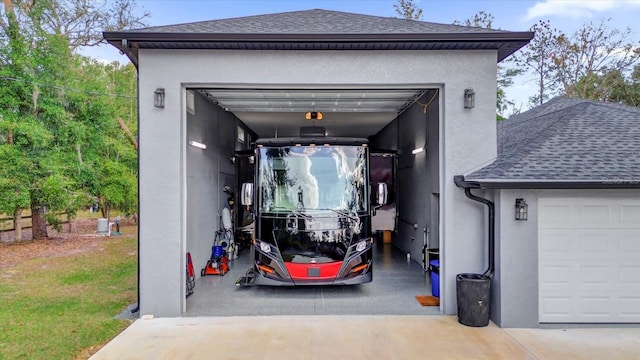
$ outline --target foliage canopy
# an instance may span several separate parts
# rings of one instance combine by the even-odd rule
[[[0,187],[0,212],[19,216],[22,210],[31,208],[33,218],[34,238],[46,237],[46,223],[43,216],[53,225],[60,224],[55,214],[63,211],[72,217],[80,207],[89,205],[93,201],[100,202],[104,210],[116,209],[129,213],[137,212],[137,153],[119,124],[123,124],[129,129],[136,129],[136,71],[132,65],[106,64],[81,56],[73,51],[80,46],[90,46],[100,41],[99,28],[112,29],[141,24],[146,14],[136,17],[130,10],[135,7],[135,0],[118,0],[107,7],[107,3],[89,0],[45,1],[4,0],[0,21],[0,160],[2,164]]]

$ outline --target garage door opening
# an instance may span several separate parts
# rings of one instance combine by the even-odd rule
[[[422,307],[415,299],[416,295],[430,295],[431,288],[426,270],[429,255],[438,253],[439,137],[439,91],[435,89],[215,89],[195,88],[187,90],[186,141],[204,144],[206,149],[188,146],[186,156],[187,188],[187,249],[191,254],[197,275],[211,257],[216,231],[224,227],[223,215],[229,210],[233,223],[235,240],[242,244],[238,258],[229,262],[229,272],[223,276],[205,276],[197,278],[195,293],[188,298],[186,315],[355,314],[419,314],[440,313],[438,307]],[[373,249],[373,282],[356,286],[320,286],[286,289],[270,287],[236,288],[234,281],[253,265],[252,252],[243,244],[249,231],[237,231],[249,229],[251,214],[256,210],[240,205],[240,184],[253,181],[255,158],[253,150],[256,139],[298,136],[300,126],[322,125],[329,137],[366,137],[372,155],[389,157],[389,169],[382,169],[393,207],[391,218],[378,222],[376,230],[390,230],[391,243],[385,243],[382,231],[375,238]],[[304,118],[307,111],[322,111],[323,120],[310,122]]]

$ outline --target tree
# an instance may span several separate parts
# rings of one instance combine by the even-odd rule
[[[106,1],[84,0],[4,0],[6,9],[8,3],[10,8],[18,8],[22,14],[17,15],[27,15],[24,20],[32,21],[34,26],[49,34],[61,35],[68,40],[71,51],[83,46],[94,46],[104,42],[101,31],[112,31],[145,26],[144,19],[151,15],[144,9],[141,15],[137,15],[137,6],[135,0],[122,0]],[[0,18],[0,25],[6,32],[9,23]],[[37,19],[26,14],[33,14],[34,9],[38,9],[39,15]]]
[[[457,20],[452,23],[455,25],[471,27],[479,27],[489,29],[491,29],[495,18],[492,14],[487,13],[483,11],[481,11],[476,14],[472,18],[461,21]]]
[[[515,103],[507,98],[506,95],[505,89],[513,85],[515,76],[522,74],[523,70],[519,68],[509,68],[504,66],[498,65],[497,72],[497,85],[498,83],[497,92],[496,102],[497,112],[497,120],[504,120],[503,114],[511,107],[515,107]]]
[[[498,86],[496,92],[496,97],[497,119],[502,120],[503,118],[502,113],[507,110],[509,106],[514,106],[513,102],[507,99],[505,89],[512,85],[513,85],[513,78],[519,75],[524,71],[520,68],[509,68],[502,65],[498,64],[497,69],[497,82]],[[475,14],[473,18],[467,19],[463,21],[454,21],[454,25],[473,27],[477,27],[491,30],[494,19],[494,15],[481,11],[479,13]]]
[[[12,214],[14,219],[13,223],[15,231],[15,240],[19,242],[22,238],[22,229],[21,222],[23,209],[29,208],[29,189],[27,180],[28,166],[29,162],[19,150],[11,143],[2,143],[0,146],[0,159],[2,162],[0,169],[0,213]],[[0,120],[0,129],[4,128],[5,123]]]
[[[630,75],[626,75],[618,70],[612,70],[601,75],[591,74],[583,76],[579,81],[576,87],[582,89],[584,98],[601,101],[621,103],[636,107],[640,107],[640,65],[637,65],[634,70]]]
[[[23,168],[19,177],[7,177],[0,184],[0,199],[7,200],[7,208],[0,211],[14,210],[14,217],[19,216],[23,207],[31,207],[34,239],[47,237],[46,223],[59,224],[55,212],[59,210],[71,215],[96,192],[97,180],[113,160],[130,170],[117,172],[131,174],[125,183],[131,187],[130,177],[137,177],[137,162],[135,150],[116,150],[119,141],[128,142],[117,124],[118,110],[125,107],[106,100],[111,82],[105,81],[110,75],[96,76],[101,73],[108,74],[108,67],[101,65],[84,72],[89,67],[79,55],[74,55],[72,50],[81,45],[91,45],[91,36],[77,36],[72,33],[86,25],[88,31],[97,31],[89,28],[97,22],[91,12],[80,11],[70,18],[64,10],[75,4],[91,6],[92,1],[21,1],[3,0],[4,6],[0,19],[0,81],[0,133],[2,137],[0,162],[11,164],[11,175]],[[51,20],[62,21],[68,19],[69,28],[51,26]],[[123,0],[115,3],[121,6],[135,2]],[[9,196],[8,192],[17,190],[20,196]],[[117,26],[124,26],[126,21],[118,19]],[[115,202],[119,207],[125,202]],[[116,116],[108,118],[112,111]],[[25,204],[25,192],[29,202]],[[75,20],[81,25],[73,26]],[[98,78],[103,82],[91,81]]]
[[[640,107],[640,65],[636,65],[633,71],[629,77],[624,77],[622,73],[618,72],[614,72],[606,74],[603,80],[608,83],[604,86],[609,89],[608,95],[605,101],[617,102],[636,107]]]
[[[413,0],[398,0],[398,2],[393,5],[394,9],[399,16],[408,20],[422,20],[422,16],[423,10],[416,5]]]
[[[554,65],[550,60],[557,55],[559,50],[558,45],[558,39],[562,34],[559,30],[552,28],[549,21],[541,21],[531,26],[530,31],[534,32],[534,37],[526,47],[514,55],[513,60],[517,67],[526,71],[532,72],[537,82],[538,88],[537,94],[530,98],[530,104],[535,106],[543,103],[551,97],[553,93],[551,85],[554,81]]]
[[[640,43],[633,43],[628,41],[631,36],[631,29],[623,31],[609,28],[610,19],[601,21],[598,25],[587,23],[570,37],[560,34],[557,38],[558,49],[551,59],[553,64],[555,81],[561,86],[564,94],[569,96],[604,100],[608,91],[605,87],[600,86],[598,92],[592,92],[594,79],[618,72],[622,74],[631,72],[633,66],[637,64],[640,57]],[[606,85],[606,80],[599,84]]]
[[[78,187],[97,199],[104,216],[108,216],[109,209],[117,209],[129,214],[137,212],[137,147],[131,140],[136,138],[137,107],[136,96],[136,69],[130,64],[122,66],[116,62],[108,65],[86,58],[78,58],[75,77],[84,84],[84,92],[70,95],[70,105],[78,120],[86,127],[99,131],[85,131],[78,152]],[[106,88],[111,94],[103,94]]]

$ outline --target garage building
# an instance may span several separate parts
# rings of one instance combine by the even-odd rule
[[[138,68],[139,105],[140,217],[140,315],[181,316],[187,311],[185,288],[185,253],[190,251],[197,268],[210,256],[212,235],[220,227],[219,214],[228,196],[221,191],[224,185],[235,184],[238,176],[234,161],[239,152],[249,151],[257,138],[296,135],[307,111],[324,111],[323,125],[330,136],[356,136],[369,138],[371,148],[397,155],[397,227],[393,245],[419,262],[426,232],[440,255],[440,314],[456,314],[456,273],[481,272],[487,265],[487,235],[483,209],[469,200],[453,182],[454,175],[469,174],[495,161],[498,153],[496,129],[496,65],[530,41],[532,32],[512,32],[337,12],[319,9],[104,33],[108,42],[125,53]],[[502,319],[499,306],[491,318]]]

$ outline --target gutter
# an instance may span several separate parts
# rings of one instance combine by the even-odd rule
[[[438,50],[443,47],[450,50],[498,50],[498,63],[530,42],[534,35],[534,32],[504,32],[500,31],[485,33],[384,33],[380,34],[372,33],[359,34],[349,33],[324,34],[320,33],[207,33],[182,32],[122,31],[103,32],[103,38],[109,43],[124,52],[137,67],[138,60],[131,50],[129,43],[134,43],[141,48],[172,49],[239,49],[250,50],[271,49],[275,46],[287,44],[285,50],[310,50],[307,44],[368,44],[388,48],[388,44],[404,45],[406,50]],[[416,44],[437,46],[437,49],[432,48],[424,49]],[[165,47],[168,43],[172,46]],[[461,47],[455,45],[461,43]]]
[[[493,202],[485,198],[472,194],[470,189],[481,189],[480,184],[476,182],[466,181],[462,175],[455,175],[454,180],[456,186],[463,188],[466,196],[470,199],[486,205],[489,211],[488,228],[489,245],[488,254],[488,269],[482,274],[487,277],[492,279],[495,269],[495,206]]]
[[[548,180],[526,179],[474,179],[467,182],[475,184],[479,189],[640,189],[640,179],[610,178],[612,179],[592,180]]]
[[[138,69],[138,59],[131,49],[129,44],[128,39],[124,38],[122,39],[121,40],[121,49],[123,53],[127,56],[137,69]]]
[[[137,42],[141,41],[162,42],[233,42],[299,42],[316,41],[347,42],[355,41],[360,42],[366,41],[381,42],[405,42],[409,41],[432,42],[441,42],[445,41],[456,42],[523,42],[527,43],[533,38],[534,32],[503,32],[453,33],[334,33],[223,33],[171,32],[130,31],[115,31],[111,32],[103,32],[103,36],[106,40],[111,41],[122,39],[131,39]]]

